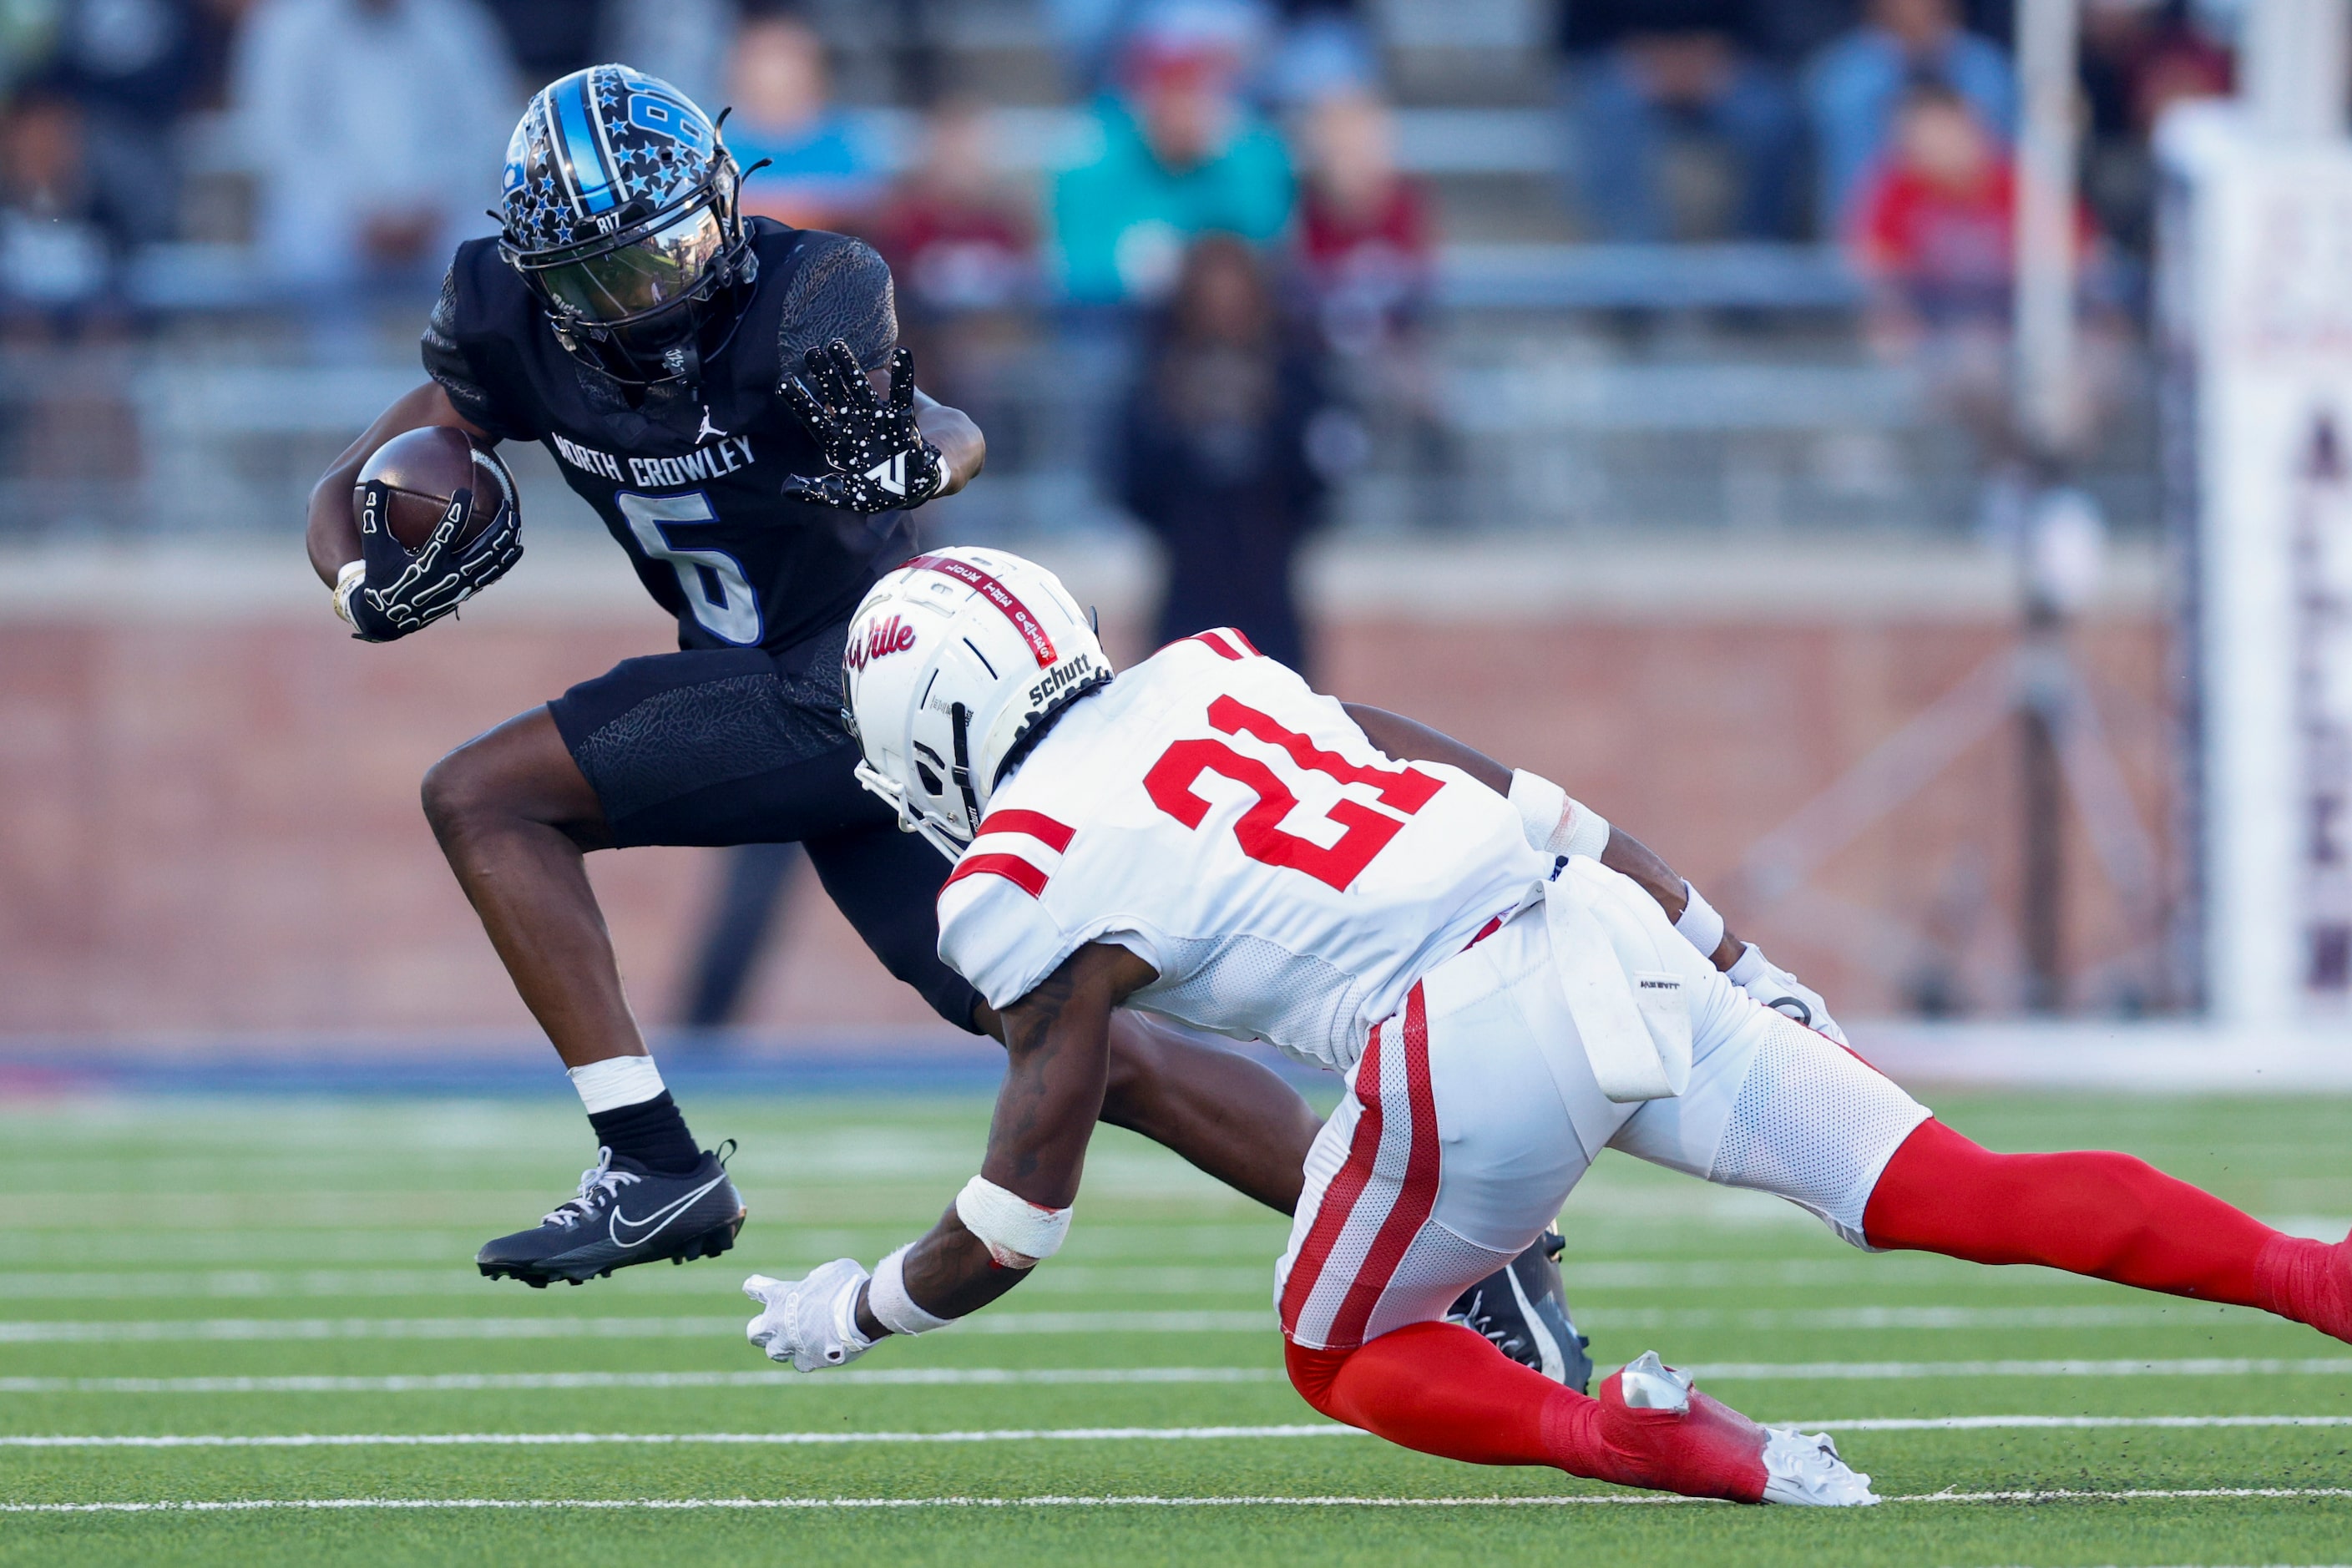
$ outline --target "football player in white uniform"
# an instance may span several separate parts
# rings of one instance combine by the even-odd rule
[[[1717,1182],[1785,1195],[1859,1247],[1921,1248],[1990,1263],[2032,1262],[2182,1295],[2253,1305],[2352,1339],[2352,1247],[2287,1237],[2126,1155],[2095,1152],[2001,1156],[1965,1140],[1841,1045],[1810,994],[1791,1003],[1817,1029],[1768,1005],[1784,987],[1682,886],[1664,900],[1594,858],[1622,837],[1559,791],[1394,716],[1342,708],[1225,629],[1182,640],[1115,678],[1083,616],[1050,573],[1004,552],[962,549],[919,558],[878,583],[853,620],[846,693],[865,759],[858,776],[957,863],[940,897],[941,955],[1003,1014],[1010,1059],[982,1168],[932,1231],[867,1270],[845,1258],[796,1282],[753,1277],[753,1342],[805,1371],[846,1363],[884,1335],[933,1331],[1007,1292],[1063,1243],[1105,1084],[1107,1021],[1124,1004],[1343,1070],[1350,1090],[1305,1155],[1305,1189],[1274,1289],[1292,1383],[1318,1411],[1416,1449],[1479,1463],[1550,1465],[1583,1477],[1744,1501],[1853,1505],[1874,1500],[1826,1438],[1756,1426],[1648,1354],[1603,1382],[1598,1400],[1541,1377],[1444,1316],[1460,1292],[1528,1247],[1604,1145]],[[1701,953],[1748,970],[1760,1000]]]

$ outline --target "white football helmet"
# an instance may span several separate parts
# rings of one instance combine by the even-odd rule
[[[1088,619],[1050,571],[1006,552],[961,546],[919,555],[877,582],[850,619],[843,668],[845,718],[863,751],[856,779],[897,809],[902,829],[919,833],[951,860],[960,858],[976,830],[992,790],[1051,714],[1110,680],[1114,673]]]

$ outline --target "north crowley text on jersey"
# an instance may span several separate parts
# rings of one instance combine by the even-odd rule
[[[560,434],[551,433],[551,439],[562,460],[578,469],[618,482],[653,489],[683,487],[708,481],[749,467],[754,461],[749,437],[726,435],[677,458],[622,458],[571,440]]]

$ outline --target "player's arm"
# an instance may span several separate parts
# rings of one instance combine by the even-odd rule
[[[322,583],[333,587],[343,566],[362,558],[362,541],[352,501],[358,474],[369,458],[392,438],[413,429],[436,426],[455,426],[487,443],[492,437],[461,416],[438,382],[428,382],[394,402],[330,467],[310,493],[306,540],[310,562]]]
[[[1507,797],[1513,795],[1515,771],[1442,732],[1401,715],[1360,704],[1342,705],[1376,747],[1397,760],[1438,762],[1453,765]],[[1603,865],[1632,879],[1653,896],[1672,920],[1680,921],[1688,908],[1690,887],[1663,858],[1634,837],[1612,825],[1608,827],[1598,859]],[[1707,954],[1719,969],[1730,969],[1744,946],[1727,928],[1720,943]]]
[[[1518,808],[1531,845],[1555,854],[1586,854],[1638,883],[1659,903],[1681,934],[1748,994],[1843,1043],[1844,1037],[1820,995],[1765,958],[1759,948],[1738,938],[1695,889],[1649,847],[1540,776],[1511,768],[1424,724],[1383,710],[1354,703],[1342,706],[1376,747],[1399,761],[1430,761],[1452,765],[1507,797]]]
[[[473,512],[474,492],[462,486],[452,495],[446,513],[428,539],[414,552],[404,548],[380,522],[392,493],[381,479],[369,481],[355,507],[354,489],[366,462],[385,444],[406,432],[430,426],[452,426],[486,444],[495,438],[458,412],[443,385],[436,380],[397,399],[337,460],[315,486],[309,501],[306,543],[312,568],[331,588],[332,610],[362,641],[393,641],[454,612],[467,598],[495,582],[520,559],[519,519],[511,504],[502,504],[468,542],[459,543]]]
[[[946,496],[958,493],[981,474],[986,460],[986,438],[976,423],[965,412],[938,401],[919,387],[914,392],[915,416],[920,436],[940,452],[945,476],[938,495]],[[887,376],[881,388],[887,391]]]
[[[1152,967],[1123,947],[1091,942],[1003,1014],[1008,1056],[1007,1075],[998,1095],[982,1168],[928,1235],[886,1258],[870,1275],[852,1258],[836,1259],[795,1283],[753,1276],[744,1289],[765,1308],[747,1333],[771,1358],[809,1372],[845,1364],[887,1333],[924,1333],[978,1310],[1010,1290],[1061,1245],[1078,1188],[1087,1147],[1102,1108],[1108,1074],[1110,1015],[1128,995],[1154,978]]]

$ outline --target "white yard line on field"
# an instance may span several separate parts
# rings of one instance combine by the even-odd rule
[[[1707,1501],[1670,1495],[1618,1493],[1507,1497],[1049,1495],[1017,1497],[946,1496],[896,1498],[805,1497],[677,1499],[395,1499],[388,1498],[52,1502],[0,1502],[0,1513],[47,1514],[377,1510],[782,1510],[1067,1508],[1301,1508],[1454,1509],[1614,1505],[1659,1506]],[[1893,1495],[1881,1500],[1891,1504],[1973,1504],[2010,1502],[2352,1499],[2352,1488],[2218,1488],[2100,1491],[2063,1489]]]
[[[1579,1327],[1615,1330],[1723,1328],[1768,1330],[1893,1331],[1965,1331],[1985,1329],[2076,1329],[2193,1327],[2200,1331],[2221,1326],[2276,1326],[2281,1320],[2256,1310],[2183,1300],[2168,1304],[2011,1306],[1972,1306],[1948,1304],[1860,1305],[1822,1309],[1754,1309],[1750,1310],[1601,1308],[1577,1310]]]
[[[947,1386],[1280,1383],[1286,1375],[1276,1368],[1177,1366],[1141,1368],[1004,1369],[990,1368],[844,1369],[815,1378],[787,1370],[403,1374],[374,1376],[294,1375],[269,1376],[120,1377],[0,1377],[0,1394],[93,1393],[116,1394],[256,1393],[398,1394],[452,1392],[697,1388],[825,1388],[838,1385]]]
[[[436,1296],[480,1296],[488,1286],[470,1262],[460,1267],[407,1269],[220,1269],[173,1271],[26,1271],[0,1274],[0,1299],[82,1300]],[[1130,1296],[1260,1295],[1271,1290],[1272,1264],[1230,1267],[1076,1264],[1041,1277],[1037,1283],[1056,1293],[1095,1293]],[[713,1291],[712,1273],[663,1270],[630,1278],[632,1289],[662,1289],[662,1294]],[[824,1258],[803,1255],[794,1261],[811,1268]]]
[[[1241,1426],[1024,1428],[934,1432],[621,1433],[176,1435],[121,1436],[0,1436],[0,1448],[241,1448],[646,1446],[705,1445],[728,1446],[962,1445],[1064,1440],[1068,1441],[1266,1439],[1365,1435],[1353,1427],[1327,1423]]]
[[[2006,1360],[1916,1362],[1679,1363],[1691,1376],[1720,1380],[1891,1381],[1934,1378],[2039,1377],[2092,1377],[2298,1375],[2352,1373],[2352,1357],[2319,1358],[2215,1358],[2080,1360]]]
[[[560,1447],[965,1445],[1051,1441],[1212,1441],[1367,1436],[1352,1426],[1320,1423],[1237,1426],[1019,1428],[908,1432],[616,1433],[611,1432],[375,1434],[0,1435],[0,1448],[101,1449]],[[2129,1428],[2169,1429],[2352,1426],[2352,1416],[2288,1415],[2089,1417],[2013,1415],[1810,1421],[1774,1424],[1852,1432],[2032,1429]]]
[[[730,1316],[344,1319],[219,1319],[114,1321],[36,1321],[0,1322],[0,1344],[217,1341],[276,1342],[361,1339],[484,1340],[738,1336],[751,1317],[749,1310]],[[1273,1332],[1275,1321],[1271,1307],[1255,1310],[1055,1312],[1008,1312],[978,1316],[958,1328],[964,1334],[1085,1334],[1130,1332]]]

